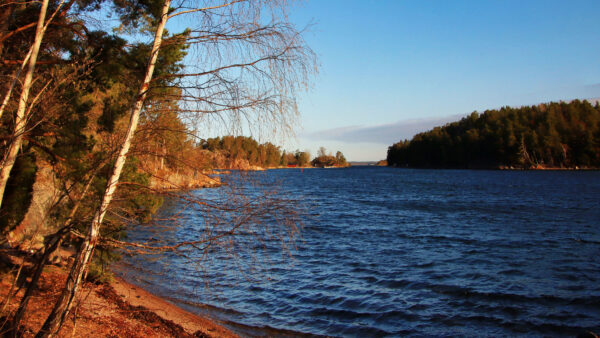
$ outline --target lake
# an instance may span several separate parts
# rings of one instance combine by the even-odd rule
[[[187,309],[219,319],[243,335],[405,336],[410,335],[457,336],[554,336],[575,335],[583,330],[600,331],[600,171],[508,171],[420,170],[373,167],[354,167],[345,169],[272,170],[247,174],[248,181],[261,182],[293,200],[304,213],[302,231],[293,250],[281,252],[276,241],[263,243],[261,248],[239,249],[237,256],[211,249],[211,259],[190,256],[204,264],[191,264],[186,258],[173,254],[156,257],[125,257],[120,272],[127,280],[168,298]],[[179,241],[189,239],[204,226],[206,216],[188,211],[178,213],[182,226],[162,231],[163,235]],[[152,230],[130,231],[130,238],[141,240],[157,235]],[[251,196],[257,188],[232,174],[227,180],[241,182],[244,192]],[[182,207],[168,200],[161,214],[174,215]],[[218,193],[218,188],[195,191],[209,199]],[[241,241],[252,248],[252,240],[242,236]]]

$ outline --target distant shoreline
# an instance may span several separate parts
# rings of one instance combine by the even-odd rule
[[[292,169],[338,169],[349,168],[353,166],[343,166],[321,167],[308,166],[304,167],[288,167],[280,166],[278,167],[271,167],[263,168],[265,167],[243,168],[230,168],[224,169],[226,168],[212,169],[217,174],[227,174],[233,171],[265,171],[269,170]]]
[[[600,170],[600,168],[593,167],[577,168],[571,168],[549,167],[532,167],[528,168],[510,167],[501,166],[497,167],[476,167],[472,168],[450,167],[421,167],[399,166],[388,166],[386,167],[401,169],[415,169],[438,170],[487,170],[494,171],[492,170],[503,171],[596,171]]]

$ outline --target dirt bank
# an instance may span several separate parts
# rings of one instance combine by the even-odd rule
[[[127,283],[119,279],[109,284],[96,284],[88,282],[84,283],[71,315],[66,321],[59,335],[63,337],[69,336],[104,337],[236,337],[236,335],[214,321],[188,312],[159,297],[153,295],[140,288]],[[54,266],[48,266],[40,279],[39,287],[31,299],[28,311],[23,319],[19,334],[25,337],[33,337],[43,323],[59,295],[67,275],[65,268]],[[5,333],[10,326],[10,319],[16,310],[25,288],[23,284],[17,287],[17,292],[10,292],[14,279],[14,271],[2,273],[0,283],[0,295],[3,305],[9,300],[0,318],[1,332]]]

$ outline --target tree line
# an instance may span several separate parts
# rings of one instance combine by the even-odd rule
[[[337,151],[335,157],[323,147],[320,148],[316,157],[311,160],[311,155],[309,151],[303,151],[297,150],[293,152],[288,152],[269,142],[263,143],[259,143],[251,137],[243,136],[229,136],[218,137],[202,140],[198,143],[198,147],[204,151],[202,156],[203,166],[207,168],[242,169],[249,169],[253,167],[262,168],[272,168],[293,166],[304,167],[310,167],[347,166],[347,162],[342,152]]]
[[[587,101],[574,100],[570,102],[554,102],[517,108],[506,107],[496,110],[487,110],[481,114],[475,112],[459,121],[415,135],[412,139],[398,142],[388,148],[387,159],[388,165],[404,167],[447,168],[600,168],[600,107],[598,103],[594,105]]]
[[[288,21],[288,2],[276,0],[255,1],[247,0],[14,0],[0,3],[0,192],[0,242],[11,247],[36,252],[33,269],[19,269],[15,279],[30,281],[15,313],[2,313],[14,336],[19,335],[20,323],[45,265],[60,246],[71,245],[77,252],[61,294],[37,335],[41,337],[56,335],[71,311],[82,280],[116,251],[111,249],[154,252],[174,251],[192,247],[196,250],[208,250],[212,247],[227,244],[218,231],[233,234],[245,227],[272,226],[270,234],[295,232],[292,218],[278,214],[291,211],[271,196],[253,196],[251,200],[234,197],[221,199],[219,204],[186,194],[169,194],[170,198],[182,198],[188,207],[204,213],[233,212],[249,216],[236,224],[211,223],[188,244],[170,245],[127,243],[125,233],[128,225],[148,222],[165,194],[152,189],[149,182],[163,171],[189,171],[201,175],[204,156],[198,144],[204,122],[210,120],[236,127],[247,120],[245,127],[290,130],[297,115],[296,93],[307,86],[316,67],[316,59],[297,28]],[[265,146],[251,160],[269,162],[273,147]],[[260,224],[256,219],[270,214],[272,219],[286,219],[279,224]],[[28,219],[28,207],[40,205],[41,218]],[[109,13],[116,25],[106,25],[98,15]],[[205,217],[207,222],[226,217]],[[183,27],[179,32],[166,29],[168,21],[173,30]]]

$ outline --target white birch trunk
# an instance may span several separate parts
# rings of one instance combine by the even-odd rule
[[[11,95],[14,88],[21,74],[21,73],[26,67],[32,53],[33,49],[33,45],[24,59],[22,64],[20,68],[16,71],[12,81],[6,94],[1,106],[0,107],[0,119],[2,116],[4,111],[10,100]]]
[[[28,65],[23,84],[18,107],[15,118],[15,125],[12,142],[10,143],[2,161],[0,169],[0,205],[1,207],[7,182],[22,144],[26,126],[27,118],[26,114],[27,104],[32,83],[33,75],[41,43],[46,27],[44,24],[47,12],[49,0],[43,0],[37,25],[34,42],[31,52]]]
[[[117,185],[137,126],[140,114],[154,70],[161,43],[165,25],[168,19],[168,12],[171,0],[165,0],[163,6],[161,20],[156,30],[150,58],[147,67],[145,77],[131,112],[128,130],[113,168],[112,174],[107,184],[102,201],[95,214],[86,237],[80,248],[76,259],[68,277],[66,285],[58,301],[41,329],[35,337],[50,337],[57,334],[70,310],[73,301],[76,295],[82,278],[87,268],[98,238],[100,227]]]

